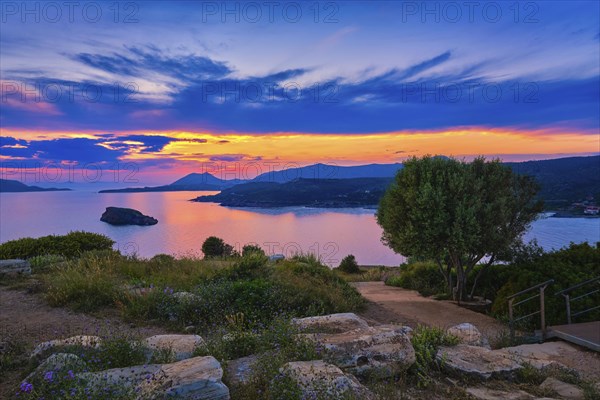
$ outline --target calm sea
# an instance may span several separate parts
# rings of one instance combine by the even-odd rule
[[[36,237],[51,234],[63,234],[73,230],[83,230],[105,234],[117,242],[115,246],[128,255],[134,252],[145,258],[160,253],[179,254],[199,254],[202,243],[207,236],[216,235],[238,248],[248,243],[257,243],[269,253],[280,253],[291,255],[297,252],[309,252],[317,254],[328,264],[335,265],[347,254],[354,254],[361,265],[399,265],[405,258],[394,253],[380,242],[381,230],[374,219],[374,210],[358,209],[312,209],[295,207],[278,209],[228,208],[211,203],[198,203],[187,201],[203,193],[197,192],[184,192],[109,194],[79,191],[66,192],[8,193],[0,194],[0,242],[25,237]],[[575,218],[571,219],[545,218],[535,222],[526,239],[536,238],[545,249],[560,248],[572,242],[600,242],[600,219]],[[136,209],[159,220],[157,225],[147,227],[131,226],[115,227],[100,221],[100,217],[107,206],[127,207]]]

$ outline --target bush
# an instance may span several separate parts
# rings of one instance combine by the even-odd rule
[[[567,248],[531,257],[522,257],[513,264],[505,266],[494,266],[482,283],[484,290],[499,287],[497,294],[493,296],[492,313],[499,318],[507,318],[508,312],[508,306],[507,297],[518,292],[553,278],[555,282],[547,288],[545,292],[546,323],[550,325],[566,324],[566,310],[564,297],[554,294],[580,282],[600,276],[600,250],[599,246],[593,247],[586,243],[572,244]],[[579,300],[572,302],[572,313],[593,307],[600,303],[600,297],[597,293]],[[532,301],[522,304],[515,310],[519,316],[528,314],[539,310],[539,302]],[[600,319],[600,310],[596,310],[576,318],[573,322],[581,322],[592,321]],[[571,293],[572,298],[583,294],[593,289],[590,284]],[[526,321],[522,328],[530,328],[539,327],[538,319],[534,318]]]
[[[434,262],[415,262],[415,263],[402,266],[398,275],[391,276],[385,281],[386,285],[401,287],[407,289],[416,290],[424,296],[428,296],[436,294],[443,293],[446,289],[443,277],[439,270],[439,267]]]
[[[440,346],[453,346],[459,344],[459,339],[452,335],[447,334],[443,329],[435,327],[418,326],[414,331],[411,338],[411,342],[415,351],[415,355],[416,359],[415,363],[411,368],[413,373],[415,373],[419,379],[418,386],[427,386],[431,381],[430,375],[432,370],[438,369],[436,358],[437,351]]]
[[[242,255],[243,257],[248,256],[251,254],[258,254],[263,256],[267,256],[266,255],[264,251],[260,246],[256,245],[249,244],[242,247]]]
[[[220,238],[213,236],[211,236],[206,239],[202,245],[202,251],[204,254],[205,258],[227,257],[234,255],[233,247],[227,244]]]
[[[62,236],[53,235],[45,236],[38,238],[25,238],[9,241],[0,245],[0,259],[9,259],[14,258],[23,259],[27,259],[38,256],[54,255],[58,255],[69,258],[77,257],[85,251],[98,250],[110,250],[115,242],[106,236],[101,234],[79,231],[74,231]]]
[[[345,273],[352,274],[356,274],[361,273],[361,271],[356,260],[354,255],[350,254],[343,258],[339,266],[339,270]]]

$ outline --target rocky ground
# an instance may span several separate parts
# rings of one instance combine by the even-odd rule
[[[600,355],[563,342],[550,342],[539,345],[525,345],[494,350],[489,347],[489,335],[506,327],[489,317],[459,307],[452,303],[424,298],[415,292],[386,286],[378,282],[356,284],[357,288],[371,303],[362,316],[350,313],[300,319],[295,321],[305,339],[312,341],[323,351],[321,360],[288,362],[281,370],[281,376],[296,383],[306,398],[312,398],[319,393],[350,395],[360,399],[376,399],[372,389],[362,383],[369,376],[390,377],[413,366],[418,357],[412,343],[413,327],[420,325],[438,326],[460,339],[458,346],[442,346],[434,356],[442,363],[446,381],[464,391],[464,398],[486,399],[517,399],[530,400],[546,398],[584,400],[586,395],[580,383],[562,377],[578,376],[600,386]],[[35,293],[0,287],[0,341],[4,347],[20,345],[27,356],[42,362],[30,379],[41,376],[48,370],[75,369],[75,377],[100,385],[113,382],[130,387],[142,396],[176,395],[180,398],[230,399],[230,381],[223,381],[224,368],[212,355],[194,356],[205,341],[197,335],[172,335],[157,327],[135,327],[122,321],[115,315],[90,316],[50,307]],[[118,332],[140,342],[148,352],[147,364],[92,372],[78,372],[74,367],[84,362],[76,355],[59,352],[62,347],[75,344],[93,348],[102,343],[99,337],[108,332]],[[231,360],[227,366],[229,379],[242,381],[252,368],[253,357],[246,357],[242,360]],[[512,382],[526,370],[535,375],[555,370],[560,372],[523,390]],[[22,379],[19,372],[9,371],[3,376],[0,398],[8,398]],[[158,362],[156,356],[169,351],[170,359]]]

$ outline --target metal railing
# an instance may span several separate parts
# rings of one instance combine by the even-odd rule
[[[600,286],[596,289],[590,291],[578,296],[571,298],[571,292],[578,289],[593,283],[596,282],[600,285],[600,275],[598,277],[582,282],[563,290],[556,293],[555,296],[561,295],[565,298],[567,319],[567,323],[570,324],[572,323],[572,318],[582,315],[593,310],[600,309],[600,305],[594,306],[584,310],[572,314],[571,309],[571,302],[579,300],[596,293],[600,292]]]
[[[515,339],[515,323],[524,319],[532,317],[539,314],[540,316],[540,322],[542,339],[545,339],[546,333],[545,308],[545,299],[544,294],[546,287],[553,283],[553,279],[547,281],[524,290],[507,297],[509,309],[509,326],[511,339]],[[539,297],[540,299],[540,308],[539,310],[521,317],[515,318],[514,313],[514,308],[519,305],[523,304]],[[529,297],[514,304],[515,299],[520,296],[539,289],[539,293]]]

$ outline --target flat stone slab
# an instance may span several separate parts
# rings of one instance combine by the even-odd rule
[[[78,335],[64,339],[57,339],[41,343],[34,349],[31,355],[31,358],[41,358],[45,354],[53,349],[60,347],[73,346],[78,346],[90,348],[98,348],[103,340],[97,336],[82,335]]]
[[[363,376],[373,373],[382,378],[394,375],[402,370],[409,368],[415,361],[415,353],[405,327],[397,325],[383,325],[374,327],[363,328],[341,333],[327,334],[308,334],[302,335],[311,340],[324,349],[324,360],[335,365],[344,370],[358,376]]]
[[[540,386],[540,388],[545,389],[549,389],[555,392],[562,398],[570,400],[584,400],[585,396],[583,390],[578,387],[574,385],[563,382],[554,378],[549,377]]]
[[[365,320],[353,313],[338,313],[321,316],[317,316],[295,319],[292,321],[301,331],[330,333],[340,333],[363,328],[368,328],[369,326],[366,320]]]
[[[164,364],[153,374],[136,388],[143,399],[156,399],[173,398],[189,400],[230,400],[229,389],[222,382],[223,371],[219,362],[212,356],[196,357],[169,364]]]
[[[459,344],[453,347],[441,347],[438,351],[436,357],[439,362],[443,363],[444,368],[450,372],[460,375],[482,380],[487,380],[491,378],[508,379],[512,379],[517,371],[523,368],[521,364],[514,360],[509,356],[501,352],[489,350],[483,347]]]
[[[227,365],[228,379],[228,384],[241,384],[249,382],[252,374],[252,368],[256,363],[259,357],[255,355],[251,355],[245,357],[233,360],[228,361]]]
[[[146,338],[142,343],[146,346],[153,352],[158,352],[162,351],[171,353],[175,361],[180,361],[191,357],[197,347],[201,346],[205,343],[201,336],[196,335],[174,334],[169,334],[165,335],[157,335]]]
[[[479,400],[530,400],[535,398],[528,393],[521,390],[509,392],[482,387],[476,388],[467,388],[466,391],[468,394]]]
[[[345,373],[334,365],[326,363],[320,359],[315,361],[306,361],[290,362],[284,365],[280,370],[281,374],[292,379],[298,386],[302,393],[301,398],[304,400],[322,398],[328,398],[335,399],[348,397],[367,400],[374,399],[374,395],[353,376]]]

